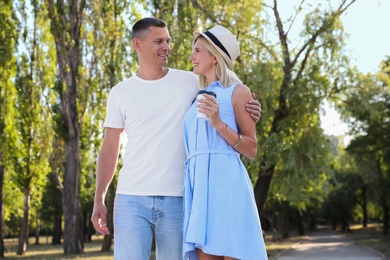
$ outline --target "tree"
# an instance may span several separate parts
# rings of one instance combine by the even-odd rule
[[[303,130],[295,130],[295,135],[286,139],[285,149],[280,154],[282,161],[275,168],[275,177],[270,188],[270,194],[268,198],[267,206],[262,214],[263,220],[265,220],[265,215],[269,216],[278,215],[277,223],[270,223],[277,226],[274,232],[278,232],[281,238],[285,238],[289,237],[290,228],[289,223],[293,216],[301,236],[305,234],[303,219],[304,214],[310,209],[313,211],[319,209],[319,205],[324,202],[326,196],[329,190],[329,181],[332,176],[332,170],[329,163],[332,161],[328,141],[323,135],[321,127],[310,126],[310,123],[304,128],[305,122],[298,123]],[[312,119],[307,121],[313,122]],[[301,114],[308,114],[303,112]],[[308,118],[309,116],[303,117]]]
[[[83,48],[83,56],[91,58],[84,60],[82,73],[86,76],[79,80],[81,84],[87,87],[88,92],[85,96],[89,97],[89,100],[84,100],[86,109],[82,112],[83,122],[81,134],[81,157],[83,162],[81,179],[82,187],[81,191],[86,234],[86,242],[92,234],[92,226],[90,220],[90,215],[92,211],[95,186],[95,162],[101,145],[103,133],[103,123],[105,115],[105,110],[106,100],[110,89],[123,79],[129,76],[137,70],[137,63],[134,61],[135,53],[131,51],[131,27],[128,25],[139,19],[141,11],[139,9],[143,1],[137,1],[137,4],[122,0],[113,2],[97,2],[90,6],[91,15],[85,18],[85,26],[83,32],[83,38],[86,48]],[[108,228],[113,231],[113,206],[115,194],[116,183],[116,178],[114,178],[110,186],[106,197]],[[102,251],[110,251],[112,243],[113,233],[108,236],[104,236]]]
[[[20,47],[17,72],[15,79],[15,84],[17,91],[16,107],[18,112],[15,122],[19,137],[19,155],[15,162],[16,173],[13,179],[21,189],[24,195],[23,218],[21,225],[18,249],[17,252],[21,256],[26,250],[28,241],[29,229],[29,217],[32,213],[30,210],[33,204],[35,208],[35,214],[36,224],[40,222],[38,218],[42,191],[48,170],[48,162],[47,158],[51,151],[51,138],[52,134],[47,125],[51,125],[46,105],[43,98],[44,92],[53,81],[50,76],[54,75],[54,68],[52,52],[45,50],[45,47],[50,47],[46,41],[45,27],[49,27],[47,21],[42,16],[38,15],[40,7],[37,2],[33,2],[31,18],[25,9],[26,5],[20,6],[19,11],[21,32],[23,31],[23,40]],[[31,19],[32,25],[27,22]]]
[[[283,161],[282,151],[287,148],[288,141],[293,140],[293,136],[304,132],[306,127],[313,125],[319,127],[319,107],[322,99],[332,92],[331,86],[335,86],[335,90],[339,88],[337,66],[345,60],[338,55],[342,41],[342,29],[339,18],[354,1],[342,1],[337,9],[322,13],[317,9],[307,15],[305,21],[306,28],[303,32],[304,42],[302,46],[291,50],[288,37],[289,29],[286,31],[278,9],[278,2],[274,0],[271,7],[275,20],[281,52],[281,57],[277,56],[272,57],[278,60],[279,67],[280,83],[277,93],[273,98],[278,101],[275,108],[271,106],[275,103],[270,102],[268,110],[271,115],[268,119],[271,123],[264,134],[266,138],[261,147],[265,147],[261,155],[257,181],[255,187],[255,195],[259,211],[263,211],[264,207],[271,184],[272,179],[278,166]],[[304,167],[308,167],[313,161],[307,161]],[[299,123],[305,121],[310,124],[303,124],[303,128]],[[319,150],[314,153],[321,153],[321,146],[318,146]],[[315,111],[317,114],[311,114],[306,111]],[[302,6],[298,6],[297,13],[301,10]],[[333,78],[333,82],[328,81]]]
[[[382,209],[383,215],[383,234],[389,234],[390,208],[390,195],[387,188],[390,184],[390,121],[390,75],[389,71],[390,65],[390,59],[388,58],[382,64],[381,70],[376,77],[369,74],[365,75],[358,73],[356,77],[354,92],[347,92],[347,95],[342,105],[345,108],[344,113],[344,117],[350,117],[349,124],[356,137],[351,142],[347,149],[349,153],[357,157],[360,162],[372,166],[362,174],[373,181],[374,188],[378,202]]]
[[[0,258],[4,258],[4,243],[5,227],[4,222],[5,218],[4,211],[4,191],[3,187],[5,175],[11,166],[9,160],[11,156],[10,152],[13,150],[15,138],[15,130],[13,126],[14,107],[13,100],[15,97],[15,89],[12,80],[15,74],[16,60],[13,55],[18,35],[18,31],[16,29],[16,22],[15,15],[12,8],[12,1],[6,0],[0,2],[0,75]]]
[[[62,206],[61,199],[62,195],[61,192],[61,188],[59,187],[58,178],[54,171],[47,175],[47,180],[43,195],[42,196],[41,209],[40,211],[41,215],[41,219],[46,229],[51,229],[53,234],[51,245],[57,245],[61,244],[62,228]]]
[[[65,133],[65,145],[63,185],[63,195],[62,199],[65,225],[64,240],[63,246],[65,254],[73,254],[82,253],[84,245],[83,240],[83,232],[81,207],[80,198],[80,132],[81,128],[80,107],[79,98],[85,93],[79,83],[79,73],[81,57],[80,52],[80,40],[81,28],[83,20],[83,13],[86,2],[83,0],[72,0],[67,2],[51,0],[45,1],[48,9],[51,26],[51,32],[54,38],[56,48],[58,71],[58,80],[56,86],[60,99],[61,115],[63,116]]]
[[[341,224],[341,231],[350,231],[349,223],[354,220],[354,210],[356,207],[359,195],[359,191],[363,182],[361,175],[359,174],[353,157],[351,157],[343,148],[338,150],[333,166],[334,176],[328,181],[330,190],[322,204],[322,215],[324,219],[330,221],[334,230],[336,231],[337,225]]]

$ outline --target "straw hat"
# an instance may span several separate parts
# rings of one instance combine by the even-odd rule
[[[229,69],[233,69],[235,59],[240,55],[239,43],[235,37],[231,32],[221,25],[218,25],[214,27],[203,33],[199,32],[193,32],[195,39],[201,35],[205,37],[218,51],[221,55],[225,61]]]

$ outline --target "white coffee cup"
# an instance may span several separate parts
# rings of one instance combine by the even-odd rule
[[[207,98],[203,96],[203,94],[207,94],[212,95],[215,99],[216,97],[216,93],[211,91],[201,90],[200,90],[197,95],[197,101],[201,99],[205,99]],[[197,108],[197,117],[198,119],[209,120],[208,116],[206,114],[199,112],[199,108]]]

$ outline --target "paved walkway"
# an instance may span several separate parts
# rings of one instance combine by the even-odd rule
[[[314,232],[306,239],[295,245],[290,250],[285,251],[274,259],[281,260],[309,260],[313,259],[318,260],[379,260],[383,259],[382,257],[368,249],[354,243],[343,235],[341,234],[330,231],[317,231],[319,232]]]

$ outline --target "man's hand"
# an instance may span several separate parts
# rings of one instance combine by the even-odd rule
[[[252,93],[253,100],[250,100],[246,105],[246,109],[250,114],[250,115],[252,118],[256,123],[259,122],[261,115],[261,113],[262,111],[260,102],[257,100],[256,99],[255,93]]]
[[[105,205],[103,204],[97,205],[99,204],[95,204],[91,218],[91,222],[92,222],[97,232],[98,232],[103,235],[109,235],[110,233],[107,227],[106,217],[107,213],[107,210]]]

